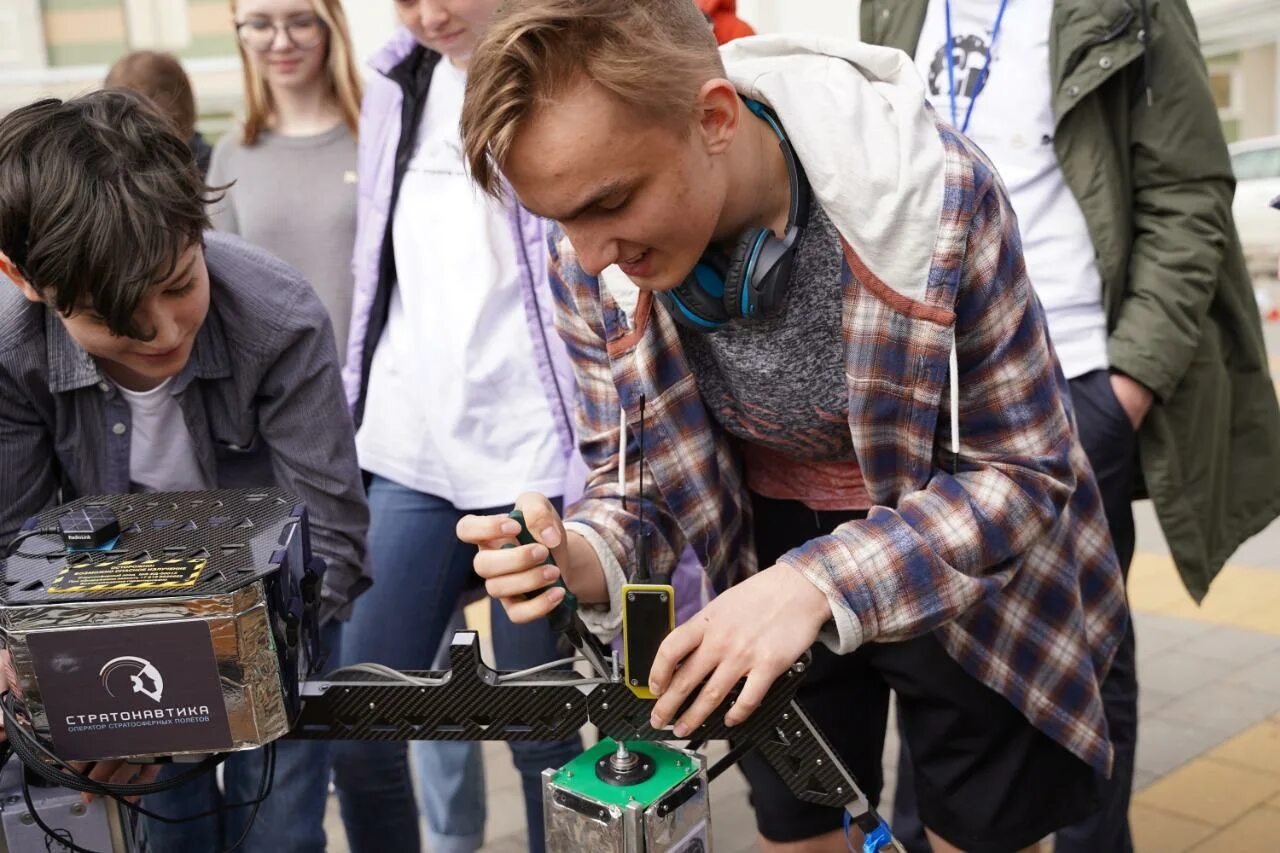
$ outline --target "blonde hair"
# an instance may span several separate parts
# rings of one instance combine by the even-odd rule
[[[707,81],[725,75],[710,24],[691,0],[644,0],[640,2],[609,0],[509,0],[497,15],[469,62],[461,129],[465,154],[473,180],[489,195],[501,194],[500,173],[521,123],[541,105],[586,79],[601,86],[639,113],[682,129],[693,119],[699,89]]]
[[[327,41],[326,75],[330,90],[340,109],[344,122],[353,134],[358,133],[361,97],[361,85],[355,68],[351,38],[341,0],[310,0],[313,11],[326,27],[328,36]],[[241,56],[246,114],[241,139],[245,145],[252,145],[267,126],[275,108],[270,90],[255,63],[251,61],[243,44],[237,38],[237,46]],[[234,21],[236,0],[231,0],[231,8]]]

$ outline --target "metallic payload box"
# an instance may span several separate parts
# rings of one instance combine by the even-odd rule
[[[708,779],[704,756],[653,742],[627,742],[621,753],[628,767],[621,770],[616,742],[607,738],[558,770],[546,770],[543,775],[543,802],[548,850],[578,850],[605,853],[704,853],[710,849],[711,828],[707,791]]]
[[[198,754],[246,749],[269,743],[287,733],[299,709],[298,678],[307,669],[306,641],[319,587],[312,565],[305,510],[290,495],[270,489],[143,494],[81,499],[39,515],[23,528],[57,530],[59,517],[82,510],[113,513],[119,519],[120,537],[94,551],[69,548],[56,532],[27,538],[0,565],[0,630],[11,653],[16,676],[15,688],[37,733],[51,739],[59,758],[74,760]]]

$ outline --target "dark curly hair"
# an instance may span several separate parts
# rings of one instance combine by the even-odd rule
[[[154,334],[134,327],[134,311],[149,288],[170,278],[181,255],[210,228],[206,205],[221,197],[201,177],[186,141],[177,136],[171,122],[142,97],[120,90],[103,90],[65,101],[42,100],[0,117],[0,247],[30,284],[65,316],[92,307],[114,334],[147,340]]]

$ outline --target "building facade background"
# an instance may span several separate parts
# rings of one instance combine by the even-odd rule
[[[65,97],[97,87],[111,62],[129,50],[146,48],[172,51],[182,59],[195,85],[203,130],[213,137],[225,131],[240,108],[239,62],[233,39],[229,0],[0,0],[0,113],[45,95]],[[1189,0],[1196,19],[1226,135],[1231,141],[1280,134],[1280,0]],[[857,0],[738,0],[740,15],[762,32],[797,31],[856,37],[858,29]],[[345,0],[361,65],[393,31],[396,19],[390,0]]]

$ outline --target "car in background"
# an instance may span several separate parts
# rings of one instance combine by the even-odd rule
[[[1271,202],[1280,195],[1280,135],[1237,142],[1230,146],[1230,157],[1237,184],[1233,206],[1233,213],[1251,272],[1256,280],[1276,278],[1280,255],[1280,212],[1271,207]]]

